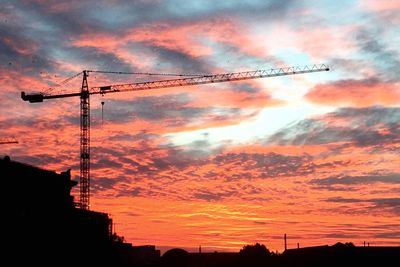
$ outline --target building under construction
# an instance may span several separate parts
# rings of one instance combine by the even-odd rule
[[[134,247],[128,243],[124,243],[112,230],[112,221],[108,214],[82,209],[75,207],[74,200],[70,193],[72,188],[78,183],[71,180],[70,170],[58,173],[14,161],[7,156],[0,160],[0,168],[2,180],[2,219],[4,223],[2,245],[4,258],[2,256],[3,266],[10,261],[12,266],[23,266],[29,264],[50,265],[69,264],[94,266],[98,263],[100,267],[108,264],[112,266],[130,266],[148,262],[155,261],[159,258],[159,252],[152,246]],[[138,258],[142,263],[137,262]]]

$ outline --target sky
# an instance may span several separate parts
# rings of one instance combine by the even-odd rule
[[[398,73],[400,66],[400,0],[346,0],[342,1],[274,0],[221,1],[195,0],[96,0],[80,1],[26,0],[14,1],[0,0],[0,138],[17,138],[19,144],[0,145],[0,156],[8,155],[15,160],[59,172],[72,169],[72,178],[79,181],[79,97],[55,99],[33,104],[22,101],[19,93],[45,92],[51,94],[79,92],[83,76],[62,82],[85,69],[130,72],[196,74],[210,74],[317,64],[328,64],[331,71],[208,85],[91,96],[91,209],[109,213],[113,218],[117,232],[134,245],[154,244],[163,250],[173,247],[195,250],[201,244],[203,251],[237,251],[246,244],[263,243],[272,251],[283,251],[283,234],[288,234],[288,248],[351,242],[361,246],[365,240],[371,245],[400,246],[400,77]],[[88,79],[89,87],[175,78],[155,75],[118,75],[91,73]]]

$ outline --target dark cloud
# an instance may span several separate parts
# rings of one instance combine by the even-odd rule
[[[212,188],[203,188],[195,189],[191,196],[189,196],[189,200],[198,200],[215,201],[219,201],[223,200],[227,198],[238,198],[244,200],[250,197],[257,199],[259,194],[263,191],[259,188],[250,184],[240,184],[238,183],[236,184],[218,185]],[[264,204],[267,199],[263,199]]]
[[[232,174],[224,174],[226,180],[231,181],[241,179],[268,178],[293,176],[306,175],[314,172],[315,166],[313,165],[311,156],[307,155],[299,156],[290,156],[273,153],[264,154],[258,153],[230,153],[226,154],[218,155],[212,161],[216,166],[229,171],[236,171]]]
[[[35,155],[29,155],[12,157],[12,160],[29,164],[35,166],[42,167],[40,166],[45,166],[49,164],[59,164],[61,163],[65,160],[57,156],[46,154],[37,154]]]
[[[137,185],[131,182],[133,181],[128,179],[129,180],[124,180],[114,186],[114,190],[112,192],[113,195],[119,197],[136,197],[140,196],[149,197],[173,197],[176,199],[183,199],[180,194],[178,194],[172,189],[168,187],[163,186],[156,182],[152,180],[147,181],[145,185],[141,184],[142,185]]]
[[[261,91],[260,90],[260,89],[256,87],[249,83],[243,82],[239,84],[237,83],[230,84],[230,90],[234,91],[235,92],[243,92],[251,94],[255,94]]]
[[[138,97],[131,100],[110,100],[106,102],[107,107],[107,113],[105,114],[105,118],[114,122],[126,122],[133,121],[137,119],[142,119],[152,121],[167,121],[167,124],[172,124],[178,126],[183,124],[180,118],[189,120],[195,116],[199,116],[206,111],[200,108],[187,107],[191,99],[185,94],[174,94],[176,95],[171,95],[143,97]]]
[[[117,29],[121,30],[136,25],[147,24],[156,20],[167,22],[173,25],[177,23],[223,16],[227,15],[245,18],[262,19],[268,19],[280,17],[286,14],[291,6],[299,1],[281,1],[277,0],[261,1],[223,1],[219,2],[211,1],[202,1],[198,0],[192,1],[181,1],[177,0],[159,1],[135,1],[117,0],[111,5],[104,1],[97,1],[93,2],[89,1],[76,5],[79,9],[72,11],[81,15],[85,11],[83,18],[86,24],[92,23],[99,25],[108,30]]]
[[[163,69],[175,69],[177,73],[185,73],[192,74],[190,73],[201,74],[209,74],[210,72],[211,66],[202,61],[200,58],[195,58],[183,52],[156,46],[150,46],[153,52],[157,55],[158,59],[158,68]]]
[[[268,222],[258,221],[253,221],[254,224],[261,225],[266,225],[267,223]]]
[[[124,145],[113,146],[112,143],[107,147],[98,145],[92,146],[91,151],[92,155],[95,155],[93,159],[93,164],[94,168],[108,168],[111,166],[122,171],[130,179],[140,180],[147,179],[150,174],[151,179],[160,180],[165,179],[166,175],[164,171],[182,171],[191,166],[196,165],[202,165],[206,163],[207,155],[202,151],[182,149],[181,147],[170,144],[158,145],[152,142],[158,142],[157,135],[153,135],[148,133],[140,133],[137,135],[129,135],[127,138],[133,142],[125,142]],[[174,177],[170,179],[177,181],[184,178]],[[158,175],[160,171],[164,174]],[[140,141],[140,136],[144,137]],[[140,159],[146,159],[144,162]],[[197,174],[191,174],[194,176]]]
[[[102,28],[102,25],[90,20],[87,15],[90,10],[93,10],[96,5],[90,1],[81,1],[73,0],[68,2],[52,1],[16,1],[12,4],[17,16],[23,19],[21,22],[28,21],[36,21],[40,23],[36,24],[25,24],[26,32],[30,32],[31,35],[40,34],[37,38],[42,35],[45,41],[54,45],[58,38],[62,38],[58,41],[66,40],[64,39],[73,35],[84,33],[95,32]]]
[[[309,182],[312,184],[318,185],[322,186],[349,185],[371,184],[380,182],[381,183],[396,184],[400,184],[400,174],[395,173],[397,174],[383,175],[377,175],[355,176],[335,177],[331,177],[320,179],[314,179]]]
[[[297,1],[294,0],[288,1],[271,0],[265,1],[240,1],[236,0],[232,1],[201,1],[199,0],[182,2],[178,0],[164,1],[164,7],[168,13],[178,19],[180,18],[185,19],[197,19],[207,17],[223,16],[227,14],[234,16],[258,19],[265,19],[278,18],[285,15],[288,11],[290,7],[294,6]],[[185,9],[185,13],[181,11]]]
[[[270,143],[275,143],[284,145],[289,144],[297,145],[314,144],[321,144],[333,142],[339,140],[343,141],[344,134],[342,129],[330,129],[335,127],[330,127],[325,123],[316,119],[306,119],[301,121],[294,125],[289,126],[280,130],[270,137],[267,142]]]
[[[7,119],[3,120],[0,120],[0,125],[6,125],[10,128],[15,127],[25,127],[38,130],[55,130],[60,129],[67,126],[66,121],[70,121],[68,119],[65,121],[59,119],[61,118],[55,118],[51,119],[47,118],[42,118],[39,116],[34,117],[24,116],[17,116],[14,118]],[[40,114],[41,111],[44,111],[44,109],[37,109],[39,110],[35,110],[35,112],[39,112],[36,114]],[[26,103],[21,103],[24,104]]]
[[[379,72],[379,76],[383,78],[381,79],[388,80],[398,81],[400,80],[397,74],[398,70],[400,67],[400,54],[398,50],[394,50],[387,47],[381,40],[384,40],[383,35],[384,29],[379,28],[377,23],[374,30],[366,29],[361,29],[357,35],[356,40],[358,44],[361,51],[374,57],[372,62]]]
[[[155,196],[154,192],[152,192],[149,190],[147,190],[139,186],[132,187],[125,184],[120,184],[118,188],[114,188],[116,189],[114,194],[118,197],[128,197],[147,196]]]
[[[93,70],[99,70],[129,72],[136,72],[139,70],[130,64],[126,63],[126,59],[120,58],[114,53],[106,52],[100,50],[96,48],[90,47],[79,47],[79,48],[67,45],[63,50],[64,56],[68,58],[69,63],[74,63],[78,64],[82,66],[86,69]],[[97,78],[98,74],[92,73],[89,77],[88,81],[90,87],[97,85],[98,84],[93,84],[92,80]]]
[[[334,233],[327,234],[324,236],[328,238],[341,239],[350,239],[348,240],[359,238],[360,236],[360,234],[356,233],[345,233],[338,232]]]
[[[363,211],[368,210],[375,212],[379,212],[381,213],[386,211],[391,213],[393,214],[400,215],[400,198],[377,198],[363,199],[349,198],[335,197],[331,197],[333,198],[328,198],[323,200],[327,202],[340,203],[352,204],[359,203],[364,203],[369,205],[369,207],[362,207]]]
[[[400,238],[400,231],[393,230],[395,229],[399,229],[400,225],[394,225],[390,230],[389,228],[386,232],[374,233],[372,234],[373,238],[377,238],[378,239],[382,238],[389,239],[393,239],[397,243]]]
[[[110,189],[114,189],[116,184],[119,182],[124,181],[123,177],[113,178],[95,177],[97,178],[91,180],[91,189],[92,193],[96,193],[98,191],[106,190]]]
[[[382,210],[389,209],[395,214],[400,215],[400,198],[376,198],[378,199],[373,199],[370,201],[374,204],[374,208],[378,210]]]
[[[371,107],[369,108],[341,108],[334,112],[326,114],[322,117],[313,119],[306,119],[282,129],[269,138],[267,143],[288,144],[296,145],[319,144],[325,144],[339,142],[350,142],[358,146],[382,146],[386,144],[391,144],[399,142],[400,138],[400,129],[399,125],[400,113],[400,108]],[[340,126],[332,125],[329,121],[345,121],[346,125]],[[385,129],[385,133],[382,133],[381,129]]]
[[[255,186],[248,184],[240,184],[238,183],[236,184],[218,185],[212,188],[206,188],[194,189],[192,195],[188,197],[188,200],[197,200],[216,201],[220,201],[229,198],[238,198],[242,200],[249,200],[250,197],[253,202],[265,202],[271,200],[263,197],[261,201],[259,195],[262,191],[261,189]]]
[[[398,108],[385,107],[379,106],[374,107],[364,108],[342,108],[331,114],[332,118],[344,118],[349,119],[350,123],[356,123],[356,125],[364,126],[368,127],[369,126],[374,126],[378,124],[382,124],[385,126],[397,126],[397,122],[399,121],[400,117],[400,109]]]
[[[29,36],[24,35],[22,28],[18,25],[4,25],[4,23],[0,22],[0,66],[4,66],[4,70],[15,71],[20,75],[23,74],[38,77],[41,72],[52,72],[58,65],[43,51],[41,50],[40,43]]]
[[[213,107],[203,108],[190,106],[192,100],[188,94],[175,94],[173,95],[154,96],[144,97],[138,97],[131,100],[110,100],[106,102],[107,107],[107,111],[104,116],[106,120],[118,123],[132,122],[138,119],[142,120],[162,122],[165,127],[179,127],[184,126],[191,122],[202,120],[209,121],[222,121],[235,118],[241,114],[241,109],[237,108],[225,108]],[[93,111],[99,113],[99,109]]]
[[[160,137],[159,135],[153,133],[149,133],[145,131],[142,131],[142,132],[135,134],[124,133],[114,134],[108,138],[110,139],[108,140],[115,141],[132,141],[151,140],[156,139]]]
[[[325,199],[326,202],[343,203],[355,203],[366,202],[365,200],[359,199],[349,198],[335,197],[331,197],[333,198],[329,198]]]
[[[118,161],[112,160],[105,158],[101,158],[94,161],[95,160],[92,160],[91,167],[93,169],[101,169],[105,168],[118,169],[122,168],[124,166]]]
[[[193,195],[192,197],[199,200],[214,201],[219,201],[223,199],[232,195],[234,193],[232,192],[227,193],[211,192],[207,189],[200,189],[196,191],[198,192],[193,193]]]

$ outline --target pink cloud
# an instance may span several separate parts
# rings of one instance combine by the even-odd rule
[[[381,82],[374,80],[343,80],[327,84],[320,84],[311,89],[306,96],[307,99],[315,103],[336,106],[351,106],[364,107],[376,105],[386,105],[390,106],[397,105],[400,94],[398,90],[399,83]]]
[[[232,45],[248,55],[263,56],[267,56],[267,52],[261,40],[262,36],[258,36],[242,30],[246,27],[238,21],[231,19],[218,19],[210,21],[200,21],[188,23],[180,25],[171,24],[170,22],[160,22],[131,30],[122,36],[111,34],[98,34],[86,35],[72,42],[72,44],[78,47],[94,47],[107,52],[112,52],[124,58],[118,50],[123,51],[125,45],[131,42],[145,42],[149,44],[184,53],[194,58],[199,57],[209,56],[213,54],[212,46],[208,42],[213,42]]]
[[[0,81],[2,85],[2,92],[10,92],[27,91],[34,87],[36,91],[40,91],[42,89],[48,88],[48,84],[40,79],[33,77],[25,75],[19,71],[11,65],[10,67],[0,67]]]
[[[363,1],[363,5],[368,9],[372,10],[373,11],[387,11],[391,10],[392,11],[399,10],[400,8],[400,3],[399,1],[391,0],[382,0],[378,1],[374,0],[366,0],[368,1]]]

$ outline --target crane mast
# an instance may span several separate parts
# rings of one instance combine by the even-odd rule
[[[210,75],[193,75],[193,77],[176,79],[170,79],[145,82],[111,85],[89,88],[88,81],[89,72],[102,72],[100,71],[84,70],[81,90],[79,93],[57,94],[52,95],[43,93],[25,94],[25,92],[21,92],[21,98],[25,101],[32,103],[42,102],[46,99],[53,99],[80,96],[80,104],[80,204],[81,209],[89,210],[90,206],[90,105],[89,96],[95,94],[100,94],[102,95],[110,93],[134,91],[146,90],[206,84],[228,82],[261,78],[274,77],[308,73],[325,71],[329,71],[329,67],[324,64],[319,65],[315,65],[299,67],[291,67],[230,73]],[[117,72],[109,72],[112,73],[119,73]]]
[[[82,209],[89,209],[90,205],[90,153],[90,111],[89,90],[87,76],[88,78],[88,73],[87,70],[83,71],[83,77],[81,90],[80,113],[80,205]]]

